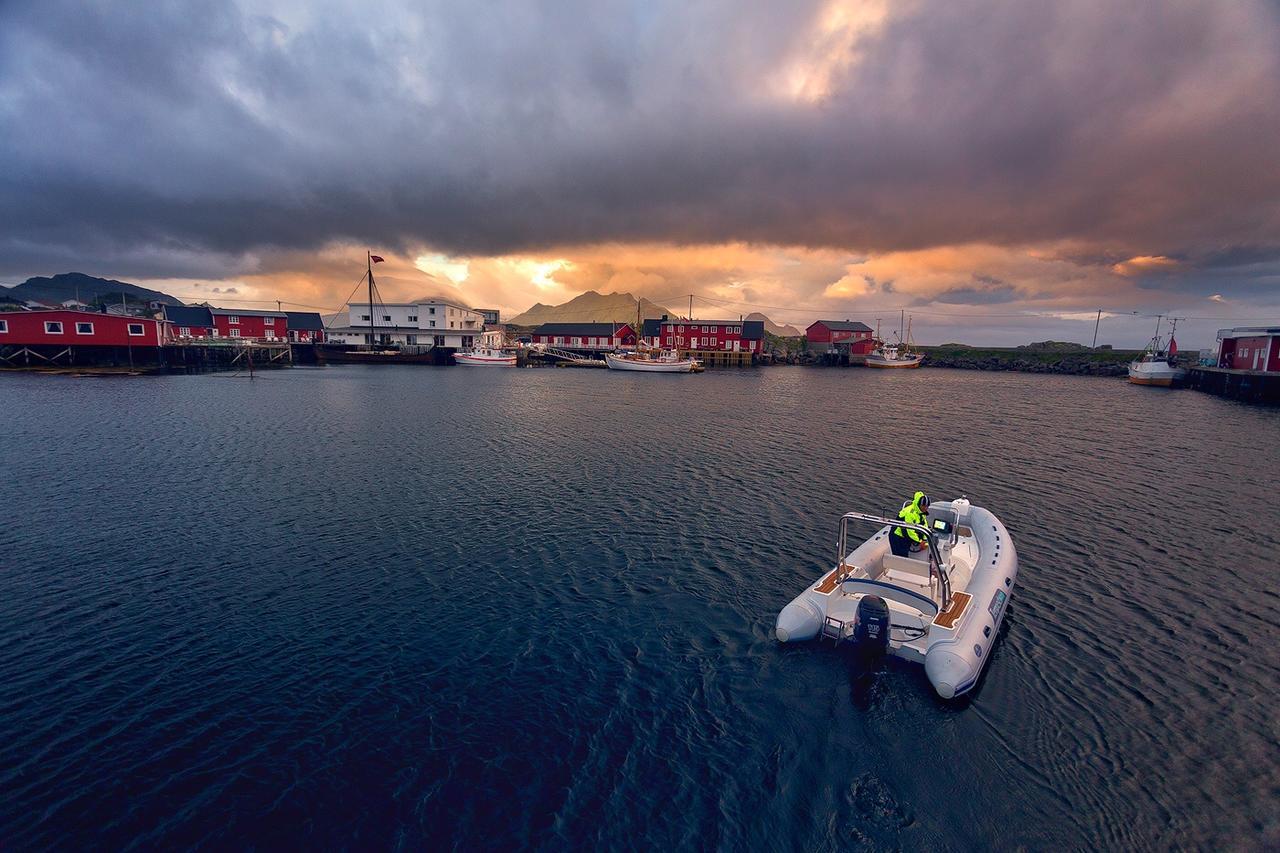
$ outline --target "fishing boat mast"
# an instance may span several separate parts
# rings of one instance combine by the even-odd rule
[[[369,344],[370,351],[374,349],[376,341],[375,324],[374,297],[374,279],[372,271],[371,251],[367,250],[367,277],[368,283],[370,331]]]

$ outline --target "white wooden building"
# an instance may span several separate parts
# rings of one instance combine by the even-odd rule
[[[335,323],[324,332],[329,343],[364,345],[372,344],[371,335],[376,336],[376,343],[381,345],[396,344],[405,346],[463,348],[501,340],[501,329],[486,329],[484,314],[466,307],[440,300],[412,303],[350,303],[345,313],[338,316]]]

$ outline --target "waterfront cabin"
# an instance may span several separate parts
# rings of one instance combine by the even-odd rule
[[[216,329],[210,309],[205,306],[184,306],[164,305],[161,316],[164,326],[164,337],[166,341],[184,342],[208,340],[216,335]]]
[[[1217,366],[1221,368],[1271,373],[1280,373],[1280,327],[1242,327],[1219,330],[1217,337]]]
[[[28,366],[41,363],[62,364],[114,364],[158,362],[162,337],[161,322],[154,319],[71,309],[0,311],[0,366]]]
[[[274,341],[282,341],[287,339],[287,314],[282,311],[264,311],[241,309],[211,308],[209,309],[218,336],[239,339]]]
[[[286,312],[287,324],[287,334],[289,341],[296,343],[323,343],[325,339],[323,320],[319,314],[314,312]]]
[[[817,320],[806,329],[806,338],[809,351],[830,355],[850,356],[864,356],[870,353],[875,346],[873,330],[864,323],[853,321]]]
[[[722,320],[690,320],[665,317],[658,321],[659,335],[656,345],[694,352],[723,352],[748,353],[754,356],[764,352],[764,321]]]
[[[531,337],[533,345],[541,345],[556,349],[579,351],[612,351],[625,347],[634,347],[637,343],[637,337],[633,328],[629,323],[545,323],[533,330]]]

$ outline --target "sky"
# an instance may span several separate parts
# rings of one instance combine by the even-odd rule
[[[632,292],[678,310],[696,293],[695,316],[713,320],[758,311],[801,328],[817,318],[895,322],[900,311],[911,313],[916,342],[1010,345],[1045,339],[1090,341],[1101,308],[1100,344],[1142,345],[1160,313],[1179,316],[1182,347],[1209,346],[1218,327],[1280,321],[1280,1],[1118,3],[1113,0],[888,0],[447,2],[324,0],[145,2],[0,1],[0,283],[71,270],[136,282],[185,298],[243,307],[275,301],[337,310],[363,275],[366,249],[388,259],[377,271],[384,300],[443,294],[511,316],[537,302],[556,304],[587,290]]]

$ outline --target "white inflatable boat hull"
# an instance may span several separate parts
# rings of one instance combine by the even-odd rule
[[[973,688],[988,661],[1006,613],[1018,572],[1017,552],[1006,528],[991,512],[961,499],[935,502],[932,510],[954,510],[962,536],[946,548],[943,559],[952,566],[953,585],[951,606],[941,613],[935,585],[928,581],[927,562],[893,557],[889,552],[889,527],[883,528],[848,554],[839,565],[810,585],[780,611],[774,632],[781,643],[817,639],[829,617],[840,622],[851,622],[860,596],[874,594],[886,600],[895,626],[909,626],[890,632],[889,653],[924,665],[927,678],[941,698],[959,697]],[[907,566],[907,562],[921,562],[923,574],[918,567]],[[918,572],[898,572],[899,565]],[[887,556],[894,568],[884,568]],[[924,636],[909,636],[926,628]]]

